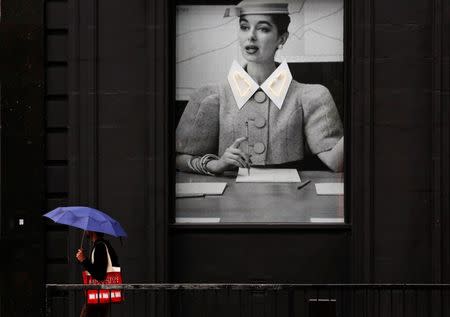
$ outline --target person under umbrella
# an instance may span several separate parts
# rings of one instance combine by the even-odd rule
[[[77,259],[82,266],[84,271],[87,271],[95,280],[100,281],[105,280],[107,274],[108,260],[108,254],[109,256],[113,267],[119,267],[118,257],[110,242],[104,239],[104,234],[100,232],[90,231],[86,231],[85,236],[89,238],[92,244],[92,248],[87,258],[82,248],[78,249],[76,256]],[[80,317],[103,317],[108,316],[109,308],[109,304],[98,304],[92,305],[85,303],[81,312]]]
[[[82,229],[84,230],[80,248],[75,255],[77,259],[83,267],[83,278],[84,284],[122,284],[122,278],[117,254],[109,242],[103,238],[105,233],[117,237],[126,237],[127,235],[120,223],[106,214],[96,209],[83,206],[69,206],[67,207],[59,207],[43,215],[56,223],[63,224]],[[80,317],[106,317],[109,313],[109,302],[122,302],[122,295],[120,290],[88,290],[86,293],[87,297],[87,301],[83,306]],[[87,257],[82,248],[83,242],[85,235],[91,242],[91,251]]]

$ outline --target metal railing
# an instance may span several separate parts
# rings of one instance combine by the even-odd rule
[[[421,317],[450,316],[450,284],[340,284],[324,285],[296,284],[132,284],[110,285],[48,284],[46,288],[46,317],[78,316],[86,300],[87,290],[96,290],[99,295],[101,290],[122,290],[124,299],[122,303],[105,304],[110,317],[159,316],[184,316],[209,317],[234,316],[257,317],[290,317],[294,316],[311,317]]]

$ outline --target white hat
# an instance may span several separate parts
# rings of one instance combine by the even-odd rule
[[[244,0],[232,8],[227,8],[223,17],[238,16],[253,14],[289,14],[288,7],[288,2],[281,0]]]

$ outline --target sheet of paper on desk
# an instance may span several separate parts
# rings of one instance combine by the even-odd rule
[[[222,195],[226,187],[227,183],[214,183],[206,182],[204,183],[198,182],[196,183],[176,183],[176,197],[188,197],[190,194],[193,197],[200,195]]]
[[[248,175],[247,168],[239,168],[238,175],[235,182],[253,182],[257,183],[262,182],[297,182],[301,182],[300,177],[296,169],[285,169],[281,168],[277,169],[261,168],[250,168],[250,175]]]
[[[315,184],[317,195],[343,195],[344,193],[344,183],[317,183]]]
[[[220,218],[214,217],[176,217],[175,220],[176,223],[218,223],[220,222]]]

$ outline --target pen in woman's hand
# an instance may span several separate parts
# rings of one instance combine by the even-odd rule
[[[308,180],[303,182],[296,188],[299,189],[300,189],[304,187],[310,183],[312,181]]]
[[[247,145],[246,149],[247,147],[247,154],[248,158],[250,156],[249,153],[249,138],[248,125],[248,121],[245,122],[246,128],[246,133]],[[251,163],[247,162],[247,173],[249,177],[250,175],[250,164]]]

